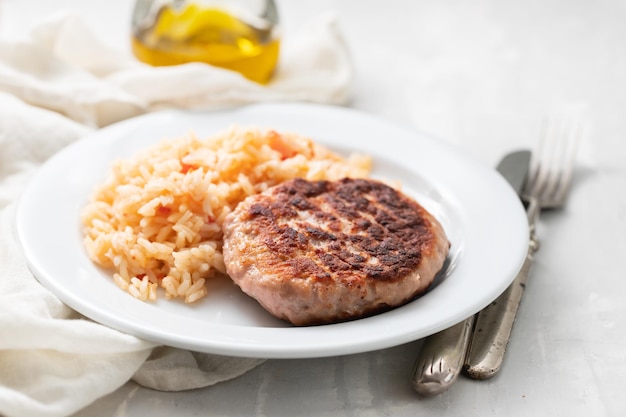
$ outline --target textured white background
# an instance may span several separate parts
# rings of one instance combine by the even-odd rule
[[[584,115],[591,125],[580,151],[576,181],[566,209],[541,217],[540,234],[543,239],[501,375],[484,383],[461,378],[449,392],[433,399],[420,399],[411,389],[408,378],[421,341],[386,350],[337,358],[270,361],[241,378],[204,390],[182,393],[158,393],[129,384],[79,413],[77,417],[117,416],[215,416],[234,415],[277,416],[312,415],[337,416],[531,416],[619,416],[626,408],[623,386],[626,375],[626,283],[622,259],[626,248],[626,1],[620,0],[456,0],[284,0],[278,2],[286,36],[317,15],[329,11],[337,13],[357,70],[351,107],[406,125],[461,146],[473,157],[493,166],[505,151],[535,145],[541,117],[565,111]],[[0,34],[9,35],[24,33],[33,19],[67,7],[80,11],[115,48],[128,49],[128,29],[132,0],[0,0]]]

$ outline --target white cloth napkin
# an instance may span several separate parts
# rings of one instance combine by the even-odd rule
[[[98,324],[73,311],[37,282],[28,270],[14,230],[16,202],[31,176],[44,161],[57,151],[99,127],[143,113],[171,107],[209,109],[265,100],[311,101],[338,104],[347,101],[352,73],[350,62],[334,18],[325,15],[284,40],[280,65],[274,80],[268,86],[260,86],[235,73],[202,64],[155,68],[139,63],[130,55],[106,45],[94,36],[80,16],[62,13],[36,25],[29,37],[19,40],[0,39],[0,416],[65,416],[71,414],[133,379],[140,384],[159,390],[183,390],[207,386],[236,377],[262,363],[262,359],[228,358],[159,346]]]

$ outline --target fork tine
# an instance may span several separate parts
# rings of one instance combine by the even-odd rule
[[[529,179],[525,189],[525,194],[540,195],[545,187],[549,174],[551,148],[554,136],[554,126],[545,119],[541,123],[541,132],[536,151],[532,153]]]
[[[569,122],[567,125],[566,139],[568,142],[563,153],[560,178],[554,192],[554,199],[560,202],[564,201],[571,185],[576,157],[579,144],[582,137],[582,126]]]
[[[543,201],[552,199],[561,182],[561,176],[566,165],[566,159],[569,151],[570,133],[570,124],[565,120],[556,120],[554,124],[550,142],[551,146],[548,164],[549,177],[546,181],[547,185],[543,191],[541,198]]]
[[[541,201],[541,205],[545,207],[552,207],[562,204],[569,189],[573,175],[573,167],[578,146],[582,134],[580,126],[566,119],[550,120],[543,119],[542,124],[542,131],[536,151],[531,159],[530,177],[524,194],[538,197]]]

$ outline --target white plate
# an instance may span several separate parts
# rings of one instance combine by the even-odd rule
[[[376,118],[349,109],[305,104],[263,104],[216,112],[164,111],[135,118],[100,130],[61,151],[43,165],[23,195],[18,210],[17,229],[30,268],[41,283],[68,305],[93,320],[134,335],[163,344],[197,351],[235,356],[277,358],[319,357],[355,353],[389,347],[425,337],[460,321],[486,306],[507,287],[520,267],[526,252],[528,226],[522,205],[505,180],[492,169],[476,163],[454,147]],[[210,295],[194,306],[163,299],[155,303],[141,302],[119,289],[111,280],[111,272],[97,267],[88,258],[82,244],[79,213],[96,184],[103,180],[114,157],[127,157],[165,137],[178,137],[192,130],[202,137],[226,129],[234,124],[272,128],[304,134],[342,153],[357,151],[374,156],[374,176],[402,181],[404,192],[415,197],[441,221],[452,243],[448,265],[428,293],[403,307],[365,319],[330,325],[296,328],[275,319],[227,279],[210,282]]]

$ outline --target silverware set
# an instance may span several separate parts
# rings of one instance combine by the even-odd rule
[[[572,180],[576,153],[582,132],[580,126],[567,120],[559,120],[545,122],[536,152],[518,151],[506,155],[498,165],[498,170],[517,193],[525,204],[529,225],[529,238],[528,253],[518,274],[504,293],[477,314],[449,328],[426,338],[413,368],[412,385],[420,395],[429,396],[440,394],[450,388],[462,372],[472,379],[484,380],[493,377],[501,369],[515,319],[530,271],[534,254],[540,247],[535,225],[542,210],[558,209],[564,206]]]

